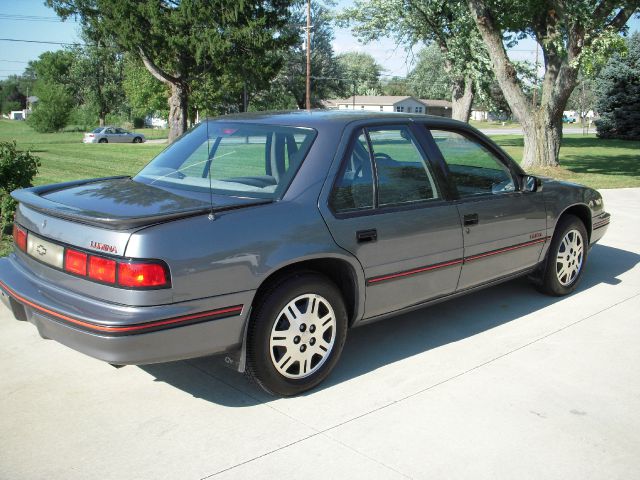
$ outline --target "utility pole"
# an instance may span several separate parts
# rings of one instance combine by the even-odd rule
[[[310,36],[311,26],[311,0],[307,0],[307,13],[306,42],[307,46],[306,57],[306,108],[308,111],[311,110],[311,47],[310,42],[311,34]]]

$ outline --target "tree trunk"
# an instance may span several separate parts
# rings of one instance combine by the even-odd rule
[[[525,170],[535,167],[555,167],[559,164],[558,160],[562,136],[562,122],[561,118],[554,118],[541,108],[533,113],[531,121],[522,123],[524,134],[524,151],[521,165]]]
[[[186,86],[180,82],[171,83],[171,95],[168,102],[169,106],[169,115],[168,119],[169,127],[169,132],[168,141],[171,143],[186,131],[187,127],[188,109],[188,96]]]
[[[459,121],[468,122],[470,117],[474,94],[474,87],[472,79],[469,77],[465,77],[467,78],[454,80],[452,87],[452,118]]]
[[[106,119],[105,121],[105,116],[102,115],[102,113],[99,117],[99,125],[100,127],[104,127],[105,125]]]

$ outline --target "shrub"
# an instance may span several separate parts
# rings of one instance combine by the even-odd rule
[[[43,133],[59,131],[66,126],[73,107],[73,100],[67,91],[63,86],[56,84],[40,84],[36,90],[39,100],[35,107],[33,112],[27,119],[28,124],[37,131]]]
[[[13,223],[13,217],[16,207],[16,203],[10,195],[10,192],[16,189],[28,187],[32,185],[32,181],[38,171],[40,164],[39,158],[28,151],[24,152],[17,151],[15,141],[13,142],[0,142],[0,239],[9,225]]]

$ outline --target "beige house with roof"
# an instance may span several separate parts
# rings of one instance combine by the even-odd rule
[[[353,96],[343,99],[332,99],[324,102],[326,108],[330,109],[349,110],[359,110],[381,112],[395,112],[427,114],[451,117],[451,103],[440,100],[421,100],[411,96]]]

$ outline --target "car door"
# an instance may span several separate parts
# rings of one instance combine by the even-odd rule
[[[464,250],[464,262],[457,290],[466,289],[529,269],[538,263],[546,238],[546,214],[542,191],[522,192],[519,186],[518,170],[504,154],[480,137],[470,132],[431,128],[430,133],[442,157],[452,190],[457,192],[457,206],[463,226]]]
[[[462,234],[457,208],[445,198],[435,173],[416,136],[421,134],[408,125],[392,125],[358,129],[351,137],[349,146],[323,212],[329,228],[336,242],[357,257],[363,267],[366,279],[365,294],[365,318],[371,318],[453,292],[457,284],[462,261]]]
[[[114,141],[118,143],[126,143],[130,141],[129,139],[129,135],[127,132],[120,128],[116,128],[115,130]]]

